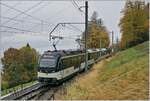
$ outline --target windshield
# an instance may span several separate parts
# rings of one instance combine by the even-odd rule
[[[42,58],[40,61],[40,67],[55,67],[55,59],[53,58],[54,59],[50,58]]]

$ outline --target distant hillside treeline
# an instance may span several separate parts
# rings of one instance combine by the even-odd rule
[[[7,89],[5,88],[13,87],[20,84],[27,82],[28,82],[35,79],[36,77],[36,69],[38,64],[38,60],[39,54],[34,48],[30,48],[32,47],[28,44],[27,45],[19,49],[14,48],[10,48],[4,52],[4,57],[0,60],[2,60],[3,68],[2,66],[3,71],[2,76],[2,89]]]

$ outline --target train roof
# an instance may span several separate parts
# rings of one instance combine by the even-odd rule
[[[51,56],[49,55],[54,56],[59,56],[57,55],[62,56],[73,55],[81,53],[85,53],[85,50],[73,50],[69,49],[71,50],[64,50],[50,51],[51,50],[45,51],[43,55],[48,55]],[[87,52],[91,53],[101,51],[105,51],[106,49],[107,48],[103,48],[99,49],[88,49]]]
[[[72,55],[82,53],[84,53],[84,50],[59,50],[57,51],[45,51],[43,55],[48,55],[59,56],[57,55],[63,56]]]

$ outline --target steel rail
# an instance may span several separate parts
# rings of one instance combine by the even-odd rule
[[[32,92],[36,91],[44,86],[44,85],[40,83],[37,83],[33,85],[24,89],[18,91],[14,93],[11,93],[1,97],[1,100],[12,100],[19,99],[24,96],[25,98],[25,94],[26,95]]]

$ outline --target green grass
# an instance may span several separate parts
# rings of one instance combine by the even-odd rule
[[[132,59],[137,59],[139,57],[146,55],[148,56],[149,49],[148,42],[144,42],[146,43],[143,43],[132,48],[130,48],[124,51],[118,53],[116,57],[114,58],[113,59],[113,60],[108,63],[107,66],[109,68],[114,68],[125,63],[129,63],[127,62],[134,60]]]
[[[114,72],[118,71],[117,72],[121,71],[119,72],[121,73],[115,76],[121,75],[121,74],[126,72],[130,70],[139,67],[137,66],[141,66],[137,64],[141,62],[142,62],[141,59],[142,58],[146,59],[147,60],[146,63],[148,63],[149,53],[149,45],[148,47],[149,43],[147,42],[145,42],[132,48],[130,48],[126,50],[119,52],[115,57],[114,56],[112,60],[107,62],[106,60],[106,62],[104,70],[103,75],[104,76],[100,77],[100,80],[105,81],[106,78],[111,77],[110,74],[111,76]],[[130,67],[130,62],[134,61],[133,62],[135,63],[131,63],[132,64],[134,65],[132,67],[131,65]]]
[[[149,99],[149,42],[145,42],[141,44],[131,48],[125,50],[118,53],[114,56],[111,58],[104,60],[93,67],[94,70],[87,74],[77,79],[75,83],[71,84],[71,86],[67,88],[67,94],[64,96],[60,97],[60,99],[87,99],[94,100],[92,99],[99,100],[105,100],[103,99],[109,100],[111,99],[116,100],[145,100]]]
[[[1,96],[3,96],[9,93],[11,93],[15,91],[13,90],[17,91],[22,89],[22,85],[17,85],[19,86],[16,86],[12,88],[11,88],[1,91]],[[23,89],[32,85],[38,82],[39,81],[34,81],[27,83],[23,84]]]

